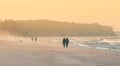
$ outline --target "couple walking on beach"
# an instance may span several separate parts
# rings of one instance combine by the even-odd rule
[[[68,38],[63,38],[63,46],[64,48],[68,48],[69,40]]]
[[[31,40],[34,41],[34,40],[37,41],[37,37],[35,37],[33,38],[32,36]]]

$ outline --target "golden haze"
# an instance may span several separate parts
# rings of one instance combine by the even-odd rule
[[[71,21],[82,23],[92,23],[97,22],[104,25],[113,26],[115,31],[120,31],[120,18],[119,20],[120,14],[120,0],[0,0],[0,19],[31,19],[46,19],[62,21],[68,21],[73,22]]]

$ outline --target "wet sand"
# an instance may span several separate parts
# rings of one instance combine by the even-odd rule
[[[21,41],[23,40],[17,41],[12,41],[0,40],[0,66],[120,66],[120,54],[115,54],[107,52],[106,52],[99,50],[88,49],[82,48],[72,47],[74,46],[69,46],[69,48],[63,48],[61,43],[52,41],[43,40],[37,41],[39,42],[25,41]]]

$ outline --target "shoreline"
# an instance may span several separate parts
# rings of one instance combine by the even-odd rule
[[[70,48],[64,48],[63,49],[62,44],[59,43],[59,42],[44,40],[41,39],[41,40],[37,42],[27,41],[19,42],[21,41],[5,41],[1,42],[0,40],[0,59],[1,57],[0,62],[0,66],[63,66],[61,65],[68,66],[120,66],[119,62],[120,60],[120,54],[115,54],[109,53],[99,50],[89,49],[83,48],[79,48],[71,46],[68,47]]]

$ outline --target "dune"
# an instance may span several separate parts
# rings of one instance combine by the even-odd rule
[[[69,46],[69,48],[63,48],[61,42],[61,41],[54,40],[49,37],[41,37],[43,38],[39,38],[37,42],[29,40],[31,39],[29,38],[22,38],[18,40],[14,41],[6,40],[0,40],[0,66],[120,66],[120,54],[116,54],[102,51],[102,50],[89,49],[83,48],[78,48],[73,46]],[[61,39],[60,37],[59,39]]]

